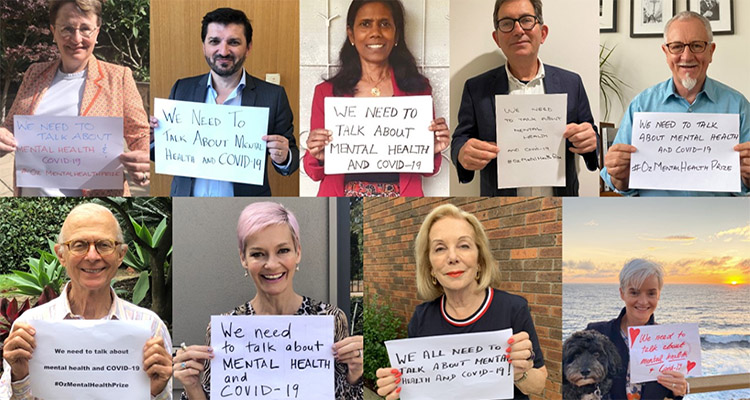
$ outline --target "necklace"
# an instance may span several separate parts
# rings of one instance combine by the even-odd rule
[[[380,78],[374,85],[371,89],[371,94],[375,97],[380,97],[381,93],[380,88],[379,90],[378,85],[382,83],[389,75],[387,71],[386,72],[383,77]],[[368,78],[370,82],[374,81],[375,80],[371,79],[368,75]]]

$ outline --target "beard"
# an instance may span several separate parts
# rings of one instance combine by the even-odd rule
[[[689,91],[690,91],[696,86],[697,82],[697,80],[687,75],[687,76],[683,78],[680,80],[683,87]]]
[[[239,71],[242,68],[246,58],[246,56],[241,57],[243,58],[237,59],[234,55],[230,55],[225,57],[217,55],[210,57],[205,57],[206,61],[212,70],[218,75],[222,77],[227,77],[232,75]],[[232,64],[228,67],[222,67],[219,62],[223,60],[231,60]]]

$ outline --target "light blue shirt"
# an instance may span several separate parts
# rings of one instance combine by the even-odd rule
[[[198,197],[234,197],[234,192],[233,182],[208,179],[196,178],[193,187],[193,196]],[[241,79],[237,86],[221,104],[226,105],[241,106],[243,90],[246,85],[246,73],[243,67]],[[209,104],[217,104],[216,100],[218,95],[217,91],[212,87],[212,77],[210,73],[206,84],[208,89],[204,103]],[[283,168],[288,168],[291,164],[291,154],[286,165],[287,166],[280,166],[275,163],[273,164]]]
[[[691,104],[676,92],[672,78],[647,89],[634,98],[623,117],[613,144],[622,143],[630,145],[632,141],[632,125],[634,113],[639,112],[670,112],[739,114],[740,122],[740,143],[750,142],[750,125],[747,120],[750,110],[750,103],[741,93],[719,82],[707,77],[703,89],[696,97],[695,101]],[[616,192],[629,196],[723,196],[742,195],[739,193],[683,191],[667,190],[633,189],[623,192],[615,188],[606,167],[601,170],[600,174],[605,183]],[[748,194],[748,187],[742,183],[742,194]]]

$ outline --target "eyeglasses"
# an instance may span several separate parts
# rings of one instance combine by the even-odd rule
[[[693,41],[688,44],[680,42],[675,42],[667,43],[666,46],[669,52],[674,55],[678,55],[683,53],[686,47],[689,47],[691,52],[694,54],[699,54],[705,52],[708,42],[704,41]]]
[[[506,33],[512,32],[515,27],[517,21],[519,25],[524,31],[528,31],[533,29],[539,21],[537,17],[532,15],[524,15],[517,19],[511,18],[503,18],[497,21],[497,27],[501,32]]]
[[[95,27],[93,28],[85,25],[77,28],[70,26],[58,27],[61,37],[65,39],[69,39],[75,35],[76,31],[80,32],[81,36],[85,38],[91,38],[94,34],[99,28]]]
[[[95,248],[98,254],[102,256],[106,256],[115,252],[116,246],[122,244],[121,242],[109,240],[110,239],[102,239],[93,242],[85,240],[73,240],[62,243],[62,245],[67,246],[72,254],[79,256],[87,254],[92,244]]]

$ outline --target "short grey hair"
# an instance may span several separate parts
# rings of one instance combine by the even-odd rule
[[[74,207],[69,213],[65,220],[58,236],[58,243],[62,244],[65,240],[66,228],[66,224],[71,217],[78,214],[91,215],[103,214],[111,216],[111,218],[115,220],[116,230],[116,241],[120,242],[124,241],[122,230],[119,223],[110,209],[98,204],[92,203],[83,203]]]
[[[543,24],[542,5],[542,0],[528,0],[532,5],[534,9],[536,16],[538,19],[540,24]],[[493,23],[496,31],[498,28],[498,23],[497,14],[501,6],[506,2],[511,0],[496,0],[494,8],[493,17]]]
[[[708,43],[713,43],[713,34],[711,24],[707,18],[700,14],[693,11],[682,11],[670,19],[666,24],[664,30],[664,40],[666,44],[667,38],[667,34],[672,23],[676,21],[681,20],[697,19],[702,22],[706,31],[708,38]]]
[[[664,269],[660,264],[650,260],[637,258],[626,262],[619,274],[620,288],[624,291],[631,287],[636,288],[640,288],[647,279],[652,276],[656,276],[660,290],[663,286],[664,278]]]

